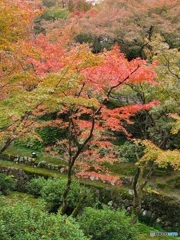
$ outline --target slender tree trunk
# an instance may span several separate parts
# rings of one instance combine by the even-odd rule
[[[138,220],[138,216],[140,215],[141,209],[141,205],[144,194],[144,189],[153,173],[156,165],[155,161],[150,163],[150,168],[148,174],[147,173],[145,179],[144,176],[144,171],[147,168],[139,166],[138,167],[136,174],[134,178],[133,187],[134,192],[133,209],[132,213],[134,216],[132,220],[132,223],[135,224]]]
[[[69,147],[68,152],[69,156],[68,167],[68,178],[66,186],[63,194],[62,201],[61,214],[65,214],[66,211],[68,206],[68,202],[67,199],[69,191],[71,186],[72,180],[72,170],[75,162],[81,153],[84,149],[85,147],[91,139],[93,135],[94,127],[95,123],[95,119],[96,118],[92,117],[92,125],[88,136],[84,142],[82,143],[84,144],[79,145],[78,140],[77,138],[75,141],[77,148],[76,154],[75,152],[74,155],[72,151],[73,143],[73,139],[72,128],[74,127],[72,119],[70,117],[69,126]]]
[[[62,0],[62,8],[66,8],[65,7],[66,3],[65,5],[65,0]]]
[[[140,195],[138,189],[138,182],[140,177],[141,171],[142,170],[138,167],[136,174],[134,178],[133,187],[134,192],[133,207],[132,214],[134,215],[132,221],[133,225],[134,224],[138,221],[138,216],[140,212],[141,208],[141,200]]]
[[[12,143],[14,139],[11,139],[9,138],[0,150],[0,154],[2,154],[10,145]]]
[[[67,202],[68,193],[69,193],[72,181],[72,168],[70,165],[68,168],[68,178],[65,189],[63,193],[62,199],[61,214],[65,214],[68,206],[68,200]]]

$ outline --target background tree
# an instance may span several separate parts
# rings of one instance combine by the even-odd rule
[[[0,152],[4,151],[10,144],[14,138],[16,129],[18,130],[19,123],[23,121],[26,115],[24,110],[24,115],[22,112],[22,101],[21,103],[21,107],[15,104],[16,100],[20,99],[20,95],[26,92],[30,91],[31,87],[37,82],[37,77],[33,72],[27,60],[27,52],[28,50],[22,47],[26,45],[29,50],[29,46],[27,46],[25,41],[32,39],[33,33],[32,34],[33,18],[39,13],[34,9],[34,5],[29,3],[18,1],[13,1],[11,5],[9,1],[3,0],[1,2],[0,26],[2,30],[0,34],[0,97],[1,119],[0,128],[1,148]],[[8,108],[11,101],[12,101],[15,108]]]
[[[150,101],[155,98],[160,101],[161,104],[155,107],[149,112],[143,112],[135,116],[136,132],[131,128],[133,136],[145,139],[149,139],[153,141],[156,145],[164,149],[172,149],[179,148],[178,144],[179,140],[178,134],[172,134],[172,130],[175,120],[169,117],[169,114],[174,114],[179,113],[179,105],[180,101],[179,96],[179,62],[180,56],[177,48],[170,49],[168,45],[160,35],[155,35],[150,42],[147,38],[146,41],[149,46],[143,50],[150,62],[151,61],[156,61],[155,70],[157,74],[156,78],[157,82],[156,88],[146,84],[142,84],[138,86],[133,86],[128,83],[124,93],[122,93],[127,102],[135,102],[146,103]]]
[[[141,0],[142,1],[133,0],[129,1],[119,0],[114,1],[108,0],[101,2],[93,12],[91,11],[84,16],[85,17],[80,19],[80,24],[83,29],[81,33],[85,35],[91,35],[95,40],[93,41],[98,41],[99,47],[99,51],[102,49],[100,45],[118,43],[130,59],[137,56],[142,56],[143,58],[142,50],[144,46],[144,38],[147,37],[151,39],[152,34],[156,33],[160,33],[165,39],[168,44],[172,47],[178,47],[179,41],[178,42],[179,22],[179,15],[180,10],[179,6],[178,1],[149,1]]]

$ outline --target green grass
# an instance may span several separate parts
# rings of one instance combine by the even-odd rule
[[[45,152],[34,151],[38,154],[37,155],[36,162],[45,161],[48,163],[50,163],[56,165],[66,165],[66,161],[61,157],[57,156],[53,156]],[[9,154],[13,156],[17,156],[15,155],[22,157],[22,156],[31,157],[33,151],[29,149],[25,148],[20,148],[15,146],[11,146],[3,153],[5,154]]]
[[[5,167],[9,166],[14,167],[20,169],[21,169],[27,173],[28,174],[35,174],[40,176],[56,178],[60,178],[64,177],[65,178],[67,177],[66,174],[55,171],[42,168],[36,168],[29,166],[28,166],[24,164],[18,164],[8,161],[0,160],[0,167]]]

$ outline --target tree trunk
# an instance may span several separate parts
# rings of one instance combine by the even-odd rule
[[[138,168],[136,174],[134,178],[133,186],[134,194],[133,207],[132,214],[134,215],[132,221],[133,225],[134,224],[138,221],[138,216],[140,212],[141,208],[141,201],[140,194],[138,190],[139,178],[140,178],[141,170],[138,166]]]
[[[10,145],[13,141],[12,139],[8,139],[4,145],[0,150],[0,154],[2,154]]]
[[[150,168],[148,174],[147,173],[145,179],[144,176],[144,171],[146,168],[142,166],[138,166],[138,168],[136,174],[134,178],[133,186],[134,194],[133,209],[132,213],[134,216],[132,220],[132,223],[135,224],[138,220],[138,216],[140,215],[141,209],[141,205],[144,193],[144,189],[148,182],[148,181],[152,175],[154,171],[156,164],[155,162],[150,162]]]
[[[72,180],[72,169],[71,162],[69,163],[70,165],[68,168],[68,178],[65,189],[63,193],[62,199],[61,214],[65,214],[68,206],[68,202],[67,199],[69,191],[71,186]]]
[[[87,196],[88,195],[84,195],[80,200],[76,207],[73,211],[71,215],[71,216],[75,218],[77,215],[82,206],[83,203]]]

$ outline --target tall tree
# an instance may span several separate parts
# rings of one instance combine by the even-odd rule
[[[119,48],[115,48],[109,52],[105,52],[99,55],[94,55],[86,45],[81,45],[72,48],[65,56],[64,60],[65,64],[61,70],[56,74],[51,74],[45,78],[34,91],[46,95],[44,103],[44,111],[35,113],[42,115],[46,112],[57,112],[56,119],[42,123],[38,126],[55,126],[65,130],[65,136],[58,140],[53,149],[55,151],[62,154],[64,151],[64,156],[67,160],[68,168],[68,181],[63,196],[62,213],[65,213],[68,205],[67,200],[67,196],[71,185],[74,166],[76,165],[76,171],[81,164],[81,171],[85,171],[90,170],[90,166],[96,171],[102,170],[102,165],[105,161],[112,162],[116,159],[116,152],[112,143],[113,134],[118,131],[122,131],[125,135],[130,136],[124,127],[124,122],[131,124],[130,117],[139,111],[144,109],[148,110],[152,106],[156,105],[156,101],[145,104],[136,104],[125,106],[118,106],[114,108],[109,108],[108,104],[115,92],[120,90],[124,84],[128,82],[136,85],[142,82],[147,82],[154,83],[154,74],[151,67],[145,61],[138,59],[129,62],[124,55],[119,53]],[[49,147],[46,149],[52,151]]]

